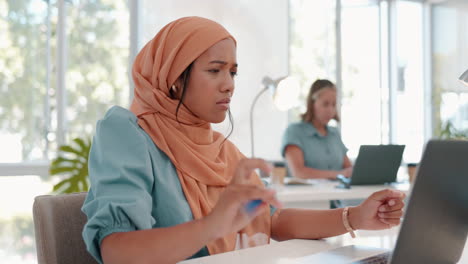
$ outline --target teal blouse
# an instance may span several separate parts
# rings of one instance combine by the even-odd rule
[[[145,131],[138,126],[136,116],[131,112],[123,108],[115,106],[108,111],[103,119],[98,122],[89,158],[89,175],[91,183],[91,187],[82,208],[88,219],[83,231],[83,238],[89,252],[101,264],[100,242],[108,235],[117,232],[121,232],[173,226],[193,220],[193,215],[184,194],[174,166],[166,154],[159,150]],[[191,257],[200,257],[210,255],[205,247]]]
[[[88,220],[84,227],[82,234],[88,251],[98,262],[102,263],[100,248],[102,240],[107,236],[113,233],[173,226],[194,220],[192,213],[181,186],[175,167],[166,154],[157,147],[147,133],[138,125],[136,116],[126,109],[115,106],[108,111],[103,119],[98,121],[88,163],[91,186],[82,209]],[[195,258],[209,255],[208,249],[204,247],[190,258]],[[270,213],[274,214],[275,208],[271,208]]]
[[[281,148],[281,152],[283,157],[285,156],[285,150],[288,145],[294,145],[300,148],[304,154],[304,166],[322,170],[341,170],[343,167],[343,163],[347,150],[341,139],[341,135],[336,127],[327,126],[327,135],[325,136],[321,135],[311,123],[305,122],[297,122],[289,125],[283,136]]]

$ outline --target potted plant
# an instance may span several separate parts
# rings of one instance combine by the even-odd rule
[[[460,130],[454,127],[454,126],[451,121],[446,121],[444,125],[441,126],[440,131],[438,134],[438,138],[446,140],[468,140],[468,130]],[[408,163],[407,166],[409,178],[410,182],[414,182],[415,177],[416,175],[417,167],[418,163]]]
[[[467,140],[468,138],[468,130],[460,130],[455,128],[453,124],[449,121],[447,121],[442,127],[439,137],[442,139],[450,139]]]
[[[88,191],[89,187],[88,168],[88,159],[91,146],[91,139],[74,138],[69,145],[63,145],[59,147],[59,154],[51,163],[49,171],[51,176],[59,176],[62,180],[53,186],[53,192],[58,193],[64,193],[83,192]]]

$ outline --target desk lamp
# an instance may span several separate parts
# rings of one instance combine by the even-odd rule
[[[251,156],[255,158],[254,151],[254,134],[253,113],[255,105],[258,99],[262,94],[268,90],[270,90],[275,105],[279,110],[284,111],[289,109],[295,106],[300,89],[299,84],[295,78],[287,76],[274,80],[268,76],[264,77],[262,82],[263,88],[255,97],[251,106],[250,111],[250,123],[251,145]]]
[[[300,88],[298,83],[295,78],[285,76],[275,80],[267,76],[263,78],[262,83],[263,87],[260,91],[255,97],[251,106],[250,111],[250,123],[251,145],[251,155],[253,159],[255,157],[254,152],[253,111],[256,103],[259,97],[268,90],[270,90],[275,105],[278,109],[283,111],[287,110],[291,108],[296,105],[296,100],[298,96]],[[255,210],[263,201],[259,199],[254,199],[256,200],[252,200],[246,204],[245,209],[248,213],[253,213]]]
[[[468,70],[466,70],[459,78],[460,81],[466,86],[468,86]]]

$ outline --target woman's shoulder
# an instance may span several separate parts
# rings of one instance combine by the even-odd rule
[[[106,113],[102,119],[97,122],[96,131],[97,136],[102,132],[107,133],[132,134],[144,134],[142,129],[138,124],[138,120],[134,113],[122,107],[118,106],[112,106]]]
[[[129,110],[119,106],[112,106],[106,113],[102,119],[98,121],[100,124],[113,125],[118,126],[132,124],[137,124],[137,117],[130,111]]]
[[[106,113],[102,119],[98,121],[96,128],[96,133],[94,139],[94,141],[105,142],[109,145],[118,145],[126,147],[128,151],[139,149],[141,149],[141,146],[146,146],[146,150],[150,152],[150,155],[156,155],[159,159],[168,160],[166,156],[157,146],[143,128],[140,127],[138,123],[138,119],[132,111],[119,106],[112,106]]]
[[[301,121],[297,122],[294,122],[289,124],[287,130],[289,132],[301,131],[305,130],[310,129],[310,125],[308,123]]]
[[[122,143],[127,142],[131,142],[135,144],[145,142],[147,141],[144,131],[140,127],[137,122],[137,118],[132,112],[127,109],[123,108],[119,106],[112,106],[106,113],[102,119],[98,121],[96,127],[95,140],[106,142],[110,144],[119,142]]]

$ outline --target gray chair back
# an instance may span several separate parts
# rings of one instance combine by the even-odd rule
[[[36,197],[33,206],[33,214],[35,233],[38,262],[40,264],[60,264],[64,263],[71,264],[95,264],[97,263],[91,255],[87,251],[82,236],[83,227],[87,220],[86,216],[81,210],[87,192],[79,193],[56,195],[44,195]]]

